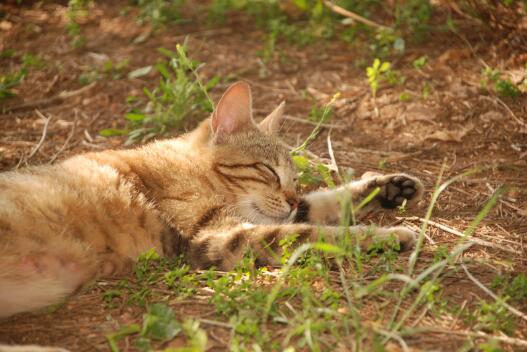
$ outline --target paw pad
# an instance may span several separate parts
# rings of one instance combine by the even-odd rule
[[[385,186],[377,197],[382,207],[388,209],[393,209],[403,204],[405,200],[408,201],[415,201],[419,200],[422,188],[421,183],[417,180],[405,175],[399,175],[395,176],[386,176],[381,178],[381,180],[377,180],[377,184]]]

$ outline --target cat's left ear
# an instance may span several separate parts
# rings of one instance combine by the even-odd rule
[[[282,124],[284,115],[285,105],[285,101],[284,101],[267,116],[264,120],[260,122],[259,126],[261,130],[267,133],[275,135],[278,134]]]
[[[223,95],[212,115],[211,126],[214,133],[218,139],[244,131],[255,127],[252,115],[252,98],[250,86],[245,81],[239,81],[230,86]]]

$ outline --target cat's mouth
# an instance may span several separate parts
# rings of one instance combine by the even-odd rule
[[[278,222],[280,223],[288,221],[294,217],[295,210],[291,211],[292,212],[285,213],[281,216],[279,216],[271,215],[267,213],[259,206],[254,202],[252,202],[251,205],[255,211],[266,218],[270,219],[274,222]]]

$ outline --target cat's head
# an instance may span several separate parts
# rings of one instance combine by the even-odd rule
[[[279,141],[278,134],[283,118],[284,103],[280,104],[276,109],[261,122],[257,124],[253,119],[252,112],[252,97],[249,85],[244,82],[237,82],[228,88],[220,100],[211,118],[212,137],[211,141],[214,152],[213,163],[213,171],[223,186],[226,198],[230,200],[231,205],[237,214],[255,223],[281,223],[289,221],[293,218],[297,210],[298,198],[296,191],[296,177],[297,173],[290,157],[288,149]]]

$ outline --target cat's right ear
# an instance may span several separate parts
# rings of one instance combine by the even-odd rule
[[[285,101],[284,101],[263,120],[259,124],[260,129],[267,133],[274,135],[277,135],[282,125],[284,116],[285,105]]]
[[[255,125],[252,116],[252,99],[251,90],[249,84],[243,81],[239,81],[231,85],[222,96],[212,116],[211,123],[212,130],[215,136],[220,139],[223,137],[241,132],[247,129],[254,128]]]

